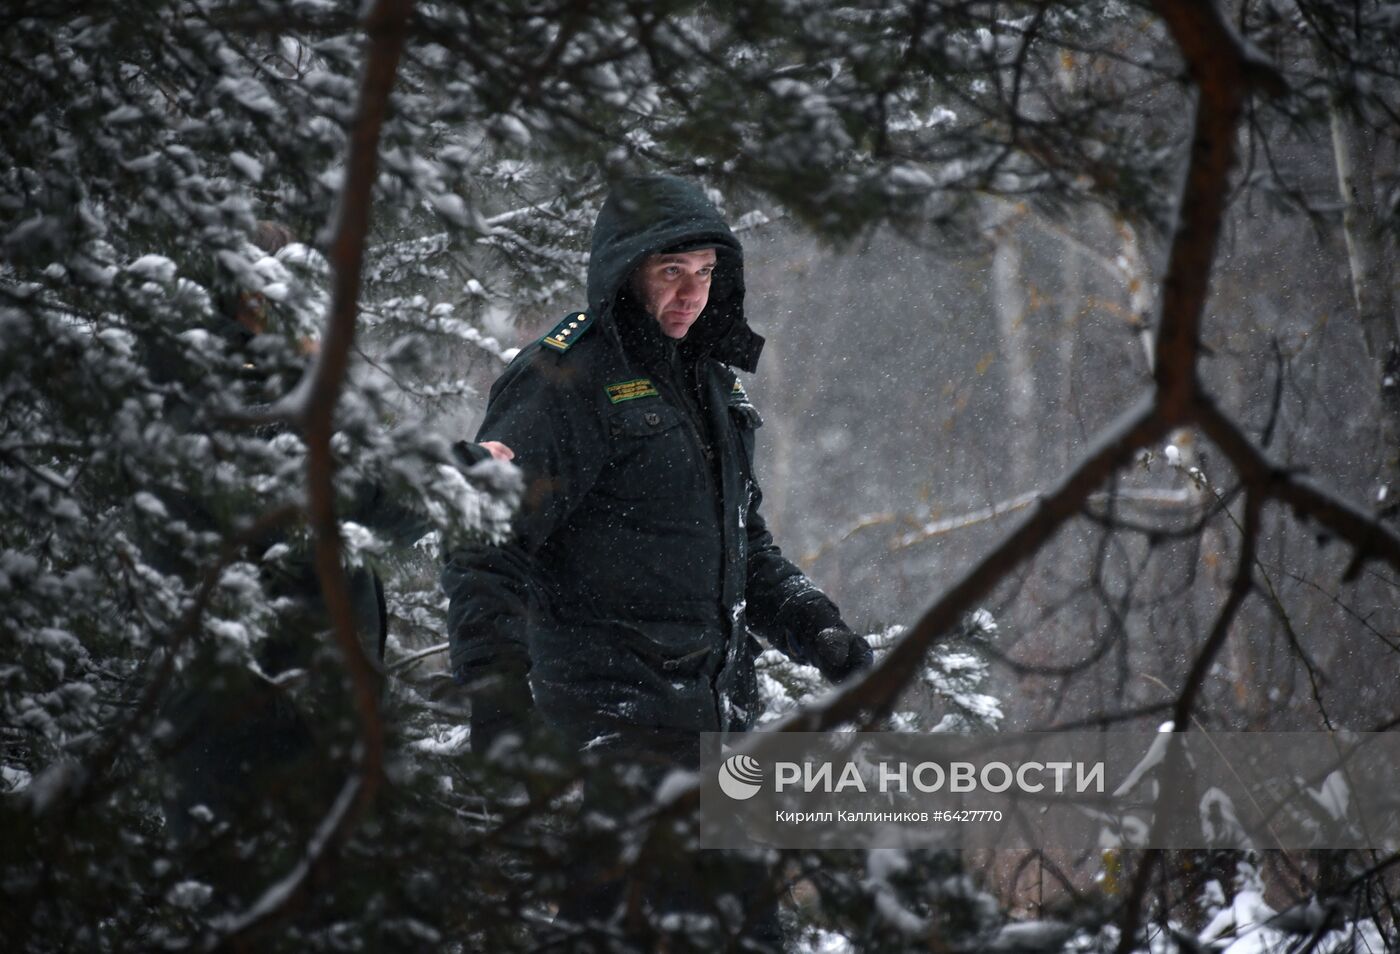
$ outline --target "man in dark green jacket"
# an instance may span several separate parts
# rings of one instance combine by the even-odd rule
[[[760,708],[752,660],[760,648],[750,632],[837,682],[871,662],[870,647],[846,627],[837,608],[776,546],[765,524],[753,465],[755,429],[762,423],[734,369],[753,373],[764,340],[745,321],[742,246],[700,189],[673,177],[633,177],[617,183],[595,223],[588,277],[588,310],[571,313],[543,338],[522,351],[493,387],[474,453],[484,459],[488,442],[508,446],[525,477],[525,499],[509,545],[465,547],[450,553],[441,580],[450,600],[448,621],[453,673],[472,691],[472,748],[484,752],[503,729],[521,726],[532,704],[548,724],[578,745],[665,755],[677,765],[696,766],[700,731],[746,731]]]

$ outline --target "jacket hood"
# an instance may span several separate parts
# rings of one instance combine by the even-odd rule
[[[707,306],[680,346],[686,354],[710,356],[746,371],[753,371],[764,340],[749,328],[745,318],[742,247],[718,211],[696,185],[672,176],[629,176],[616,181],[594,225],[588,272],[588,302],[590,311],[625,337],[662,338],[659,327],[633,300],[628,285],[631,275],[649,255],[707,247],[716,248],[716,267]]]

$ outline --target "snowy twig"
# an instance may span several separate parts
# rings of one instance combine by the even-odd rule
[[[916,531],[897,538],[891,545],[891,549],[902,549],[954,531],[964,529],[1020,511],[1031,505],[1043,495],[1044,491],[1037,490],[1028,492],[971,512],[929,522]],[[1197,498],[1187,491],[1179,489],[1124,490],[1091,494],[1085,503],[1093,504],[1125,502],[1169,506],[1197,504]]]
[[[387,671],[393,673],[404,669],[425,658],[446,652],[449,648],[450,643],[444,642],[418,651],[396,660],[387,667]]]
[[[1101,731],[1120,723],[1135,722],[1149,716],[1154,717],[1166,712],[1173,706],[1170,702],[1162,702],[1145,704],[1109,713],[1102,713],[1068,722],[1058,723],[1040,728],[1039,731],[1050,732],[1073,732],[1093,728]]]
[[[824,541],[814,549],[802,555],[798,561],[804,569],[809,569],[837,544],[848,540],[861,531],[881,526],[886,526],[897,521],[901,516],[889,511],[863,515],[837,536]]]
[[[306,887],[312,872],[321,863],[349,820],[353,808],[362,795],[364,779],[353,774],[344,784],[331,808],[308,843],[305,854],[288,874],[267,888],[249,908],[241,913],[229,915],[214,922],[212,938],[206,943],[206,950],[225,948],[236,938],[243,936],[288,908]]]
[[[15,445],[9,446],[0,446],[0,457],[10,461],[27,472],[36,479],[62,493],[71,493],[73,489],[72,483],[54,474],[46,468],[32,464],[19,453],[14,450]]]

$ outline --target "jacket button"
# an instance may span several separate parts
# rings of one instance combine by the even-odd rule
[[[654,427],[660,423],[660,418],[658,414],[653,412],[646,413],[644,418],[647,424]]]
[[[736,547],[731,546],[728,551],[728,561],[732,563],[736,562],[738,558],[738,552]]]

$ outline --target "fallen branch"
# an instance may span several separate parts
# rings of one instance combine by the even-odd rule
[[[395,660],[387,667],[387,671],[393,673],[404,669],[425,658],[444,653],[448,651],[451,643],[443,642],[415,652]]]
[[[895,538],[889,545],[891,551],[906,549],[943,535],[995,520],[1022,511],[1044,496],[1045,490],[1031,491],[967,512],[926,522],[917,529]],[[1198,498],[1189,489],[1167,489],[1126,490],[1091,494],[1087,502],[1091,504],[1119,503],[1124,502],[1168,507],[1198,504]],[[860,517],[838,536],[803,554],[799,561],[804,568],[809,568],[837,544],[848,540],[861,531],[898,523],[915,524],[913,517],[892,512],[880,512]]]
[[[1035,503],[1045,492],[1037,490],[1025,493],[971,512],[930,522],[913,532],[896,539],[891,545],[891,549],[904,549],[945,534],[1015,513]],[[1126,503],[1172,506],[1200,504],[1199,497],[1186,488],[1153,490],[1125,490],[1090,494],[1085,504]]]

